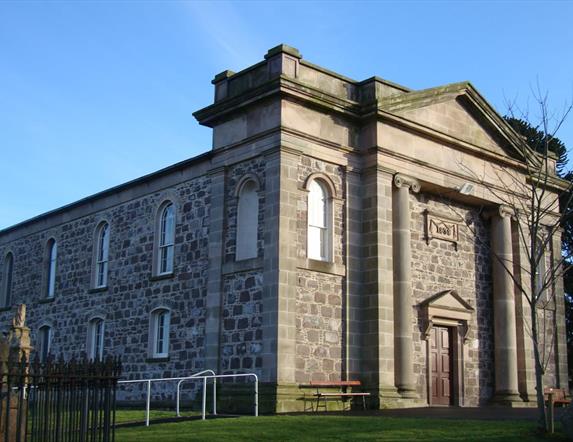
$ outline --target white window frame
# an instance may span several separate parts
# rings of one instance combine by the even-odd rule
[[[159,217],[158,222],[157,258],[157,275],[173,274],[174,262],[174,249],[175,229],[176,225],[175,218],[175,206],[171,201],[162,206]],[[168,221],[172,224],[171,232],[168,232]]]
[[[96,360],[100,361],[103,360],[104,345],[105,333],[105,326],[104,319],[99,317],[95,317],[89,321],[88,334],[88,358],[95,361]]]
[[[161,307],[156,309],[151,312],[150,325],[150,357],[156,359],[169,357],[169,349],[170,341],[169,337],[170,333],[170,319],[171,313],[169,309]]]
[[[55,295],[56,282],[57,262],[57,242],[55,239],[51,239],[48,243],[47,260],[47,277],[46,294],[46,298],[52,299]]]
[[[258,257],[258,238],[259,216],[259,204],[258,185],[253,179],[249,179],[241,184],[238,194],[237,209],[237,217],[235,261],[237,261],[254,258]]]
[[[331,261],[332,257],[332,196],[326,183],[319,179],[312,179],[308,185],[307,214],[307,258],[319,261]],[[318,241],[318,247],[315,242]]]
[[[48,325],[42,325],[38,330],[38,341],[37,350],[39,359],[41,363],[45,363],[50,353],[51,349],[52,337],[52,327]]]
[[[3,265],[2,292],[2,297],[0,301],[0,308],[5,307],[10,307],[12,303],[12,294],[14,259],[14,253],[8,252],[5,257]]]
[[[94,288],[102,288],[107,287],[108,280],[109,260],[110,227],[108,222],[103,222],[98,228],[96,238],[95,271],[94,277],[95,281]]]

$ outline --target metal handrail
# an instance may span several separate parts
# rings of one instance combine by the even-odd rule
[[[176,405],[176,413],[177,417],[180,417],[180,387],[183,382],[194,380],[202,374],[205,373],[212,373],[215,377],[216,373],[212,370],[204,370],[196,374],[192,377],[188,377],[180,380],[177,384]],[[216,404],[217,388],[216,379],[214,379],[213,384],[213,415],[217,415]],[[206,402],[206,381],[204,378],[203,385],[203,392],[204,402]]]
[[[254,373],[245,373],[241,374],[214,375],[206,376],[198,376],[195,378],[202,378],[204,381],[203,392],[202,419],[205,420],[206,418],[206,387],[207,379],[229,378],[244,377],[254,377],[255,381],[255,409],[254,416],[258,417],[259,413],[258,388],[258,376]]]
[[[162,378],[148,379],[126,380],[118,381],[118,384],[139,383],[147,383],[146,411],[146,426],[149,426],[150,418],[150,409],[151,389],[151,385],[153,382],[168,381],[175,381],[188,380],[200,378],[203,378],[202,374],[207,373],[212,373],[213,376],[216,376],[214,370],[207,369],[190,376],[184,377]],[[206,397],[206,383],[204,380],[204,389],[203,396]],[[177,409],[179,412],[179,394],[177,397]],[[216,397],[216,383],[214,383],[214,394]],[[205,417],[205,409],[203,409],[203,420]],[[216,409],[214,409],[215,415],[216,413]],[[215,402],[213,406],[216,406]]]

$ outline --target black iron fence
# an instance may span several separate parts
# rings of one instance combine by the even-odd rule
[[[57,360],[50,358],[43,364],[36,360],[30,363],[25,360],[10,362],[4,375],[0,377],[0,389],[2,396],[0,415],[2,421],[0,425],[5,441],[34,442],[114,442],[116,388],[118,379],[121,373],[121,364],[119,359],[110,357],[103,361],[75,360],[65,361],[61,358]]]

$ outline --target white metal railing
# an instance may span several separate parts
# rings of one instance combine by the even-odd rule
[[[212,370],[208,369],[186,377],[162,378],[148,379],[126,380],[118,381],[118,385],[119,384],[143,383],[147,384],[146,407],[146,426],[149,426],[150,416],[151,384],[155,382],[167,382],[172,381],[191,380],[199,378],[200,379],[202,374],[211,373],[214,377],[216,373]],[[179,411],[179,389],[178,387],[177,406],[177,410]],[[216,397],[216,383],[214,383],[214,394]],[[206,384],[204,381],[204,390],[206,386]],[[216,410],[214,407],[214,414],[216,414]],[[204,391],[204,397],[207,393]],[[203,414],[205,414],[205,410],[203,410]],[[213,406],[216,406],[215,401]],[[179,417],[179,413],[177,414]]]
[[[206,419],[206,387],[208,378],[214,380],[214,394],[216,397],[216,383],[216,379],[223,378],[252,377],[254,378],[255,384],[254,392],[255,392],[254,416],[258,416],[259,401],[258,400],[258,376],[254,373],[246,373],[242,374],[213,375],[204,376],[195,375],[194,379],[203,379],[203,386],[202,409],[202,420]],[[179,417],[179,400],[180,396],[179,391],[180,385],[184,382],[190,379],[183,379],[178,382],[177,391],[177,404],[176,406],[178,415]],[[216,398],[214,396],[213,401],[214,409],[213,414],[216,415]]]
[[[146,407],[146,426],[149,426],[150,420],[151,384],[155,382],[161,382],[178,381],[177,385],[176,406],[176,411],[178,418],[180,415],[180,389],[182,383],[201,379],[203,380],[202,403],[202,419],[206,420],[207,379],[213,379],[213,415],[217,415],[216,403],[217,387],[216,379],[223,378],[253,377],[255,384],[254,388],[255,392],[254,416],[258,416],[259,407],[258,392],[258,376],[254,373],[233,374],[221,375],[216,375],[214,371],[208,369],[190,376],[183,377],[144,379],[118,381],[118,384],[143,383],[147,384]],[[209,375],[204,375],[207,373],[212,373]]]

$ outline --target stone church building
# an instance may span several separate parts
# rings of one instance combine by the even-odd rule
[[[500,170],[521,180],[531,151],[468,81],[417,91],[376,77],[358,82],[308,62],[295,49],[282,44],[268,51],[263,61],[237,73],[226,71],[214,77],[214,103],[194,113],[199,123],[213,129],[213,146],[208,152],[0,231],[0,320],[7,325],[18,303],[26,303],[34,347],[42,358],[51,352],[69,357],[85,351],[93,359],[105,354],[122,355],[125,379],[189,375],[209,367],[219,373],[255,372],[261,379],[262,402],[267,410],[284,411],[302,409],[300,385],[313,380],[360,380],[373,395],[372,407],[441,405],[478,406],[496,402],[522,407],[534,399],[534,371],[531,338],[528,332],[528,306],[514,288],[514,280],[492,256],[495,252],[512,260],[516,278],[525,278],[514,217],[489,188],[506,193],[496,180]],[[568,388],[563,296],[557,296],[549,308],[554,326],[550,361],[545,379],[547,385]],[[158,394],[170,395],[169,387],[157,385]],[[552,240],[558,256],[561,238]],[[558,282],[552,290],[561,295],[563,286]]]

